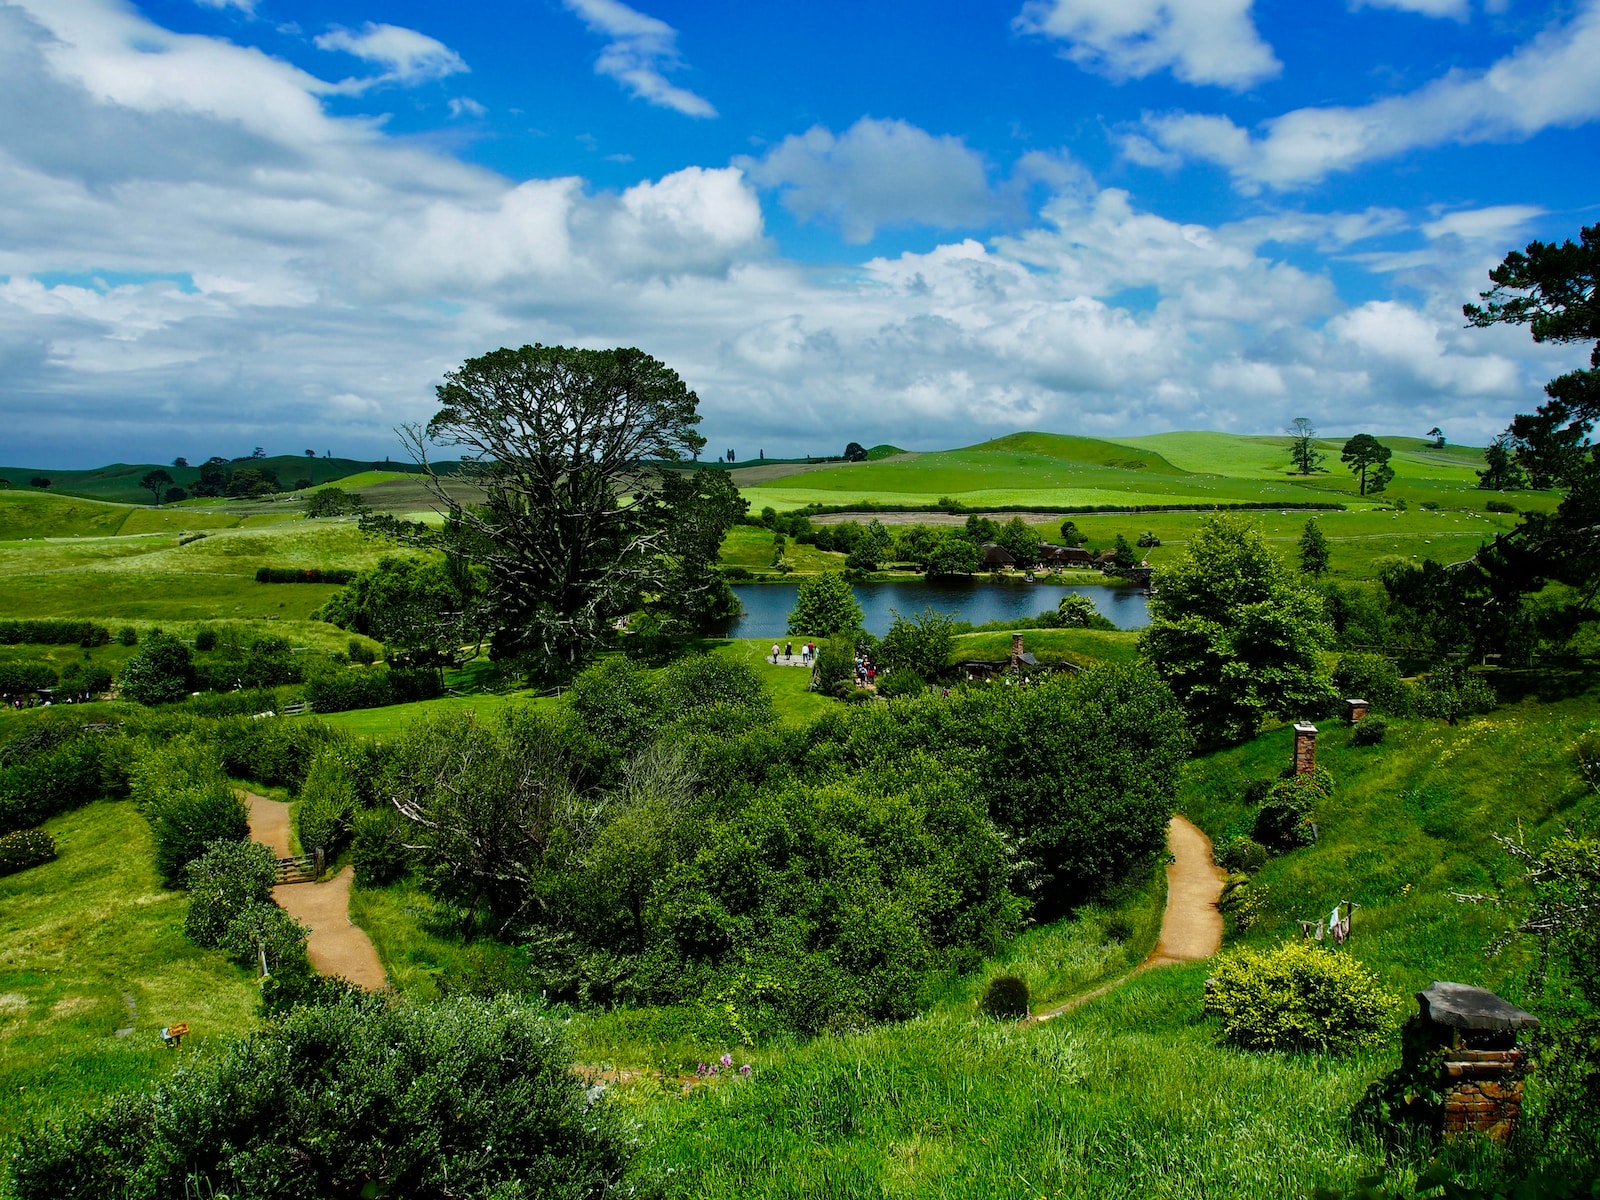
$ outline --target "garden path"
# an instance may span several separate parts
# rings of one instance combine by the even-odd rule
[[[321,882],[278,885],[272,889],[273,901],[311,930],[307,945],[307,958],[319,974],[339,976],[365,990],[382,990],[386,985],[386,974],[372,942],[364,930],[350,922],[348,913],[353,871],[347,866],[331,879]],[[269,846],[277,857],[287,857],[292,853],[289,840],[289,805],[247,792],[244,796],[249,807],[251,838]]]
[[[1030,1015],[1028,1022],[1046,1021],[1070,1011],[1106,993],[1140,973],[1151,968],[1205,959],[1220,950],[1224,923],[1218,905],[1226,874],[1214,864],[1212,842],[1203,831],[1182,816],[1173,816],[1168,827],[1168,839],[1173,861],[1167,867],[1168,895],[1160,935],[1156,946],[1140,965],[1096,989],[1050,1009]]]

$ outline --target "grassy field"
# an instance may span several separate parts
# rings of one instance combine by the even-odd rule
[[[146,1086],[185,1059],[253,1026],[258,993],[249,975],[217,953],[196,949],[182,934],[186,901],[181,894],[164,890],[154,870],[149,826],[129,802],[101,802],[46,823],[60,850],[56,861],[0,879],[0,1130],[15,1130],[32,1122],[76,1110],[114,1090]],[[179,1051],[165,1050],[156,1033],[162,1026],[185,1020],[194,1032]]]
[[[204,460],[196,457],[194,466],[176,467],[169,464],[116,464],[85,470],[58,470],[22,467],[0,467],[0,477],[12,482],[12,495],[22,491],[36,492],[27,485],[30,479],[41,476],[51,480],[50,492],[134,504],[149,504],[152,500],[151,492],[138,486],[139,478],[157,468],[167,472],[177,486],[189,488],[200,478],[198,463]],[[377,466],[366,460],[312,458],[302,455],[279,455],[260,459],[242,459],[231,464],[232,468],[249,468],[274,472],[286,488],[292,488],[297,481],[308,479],[314,484],[324,484]]]
[[[1425,502],[1480,509],[1491,495],[1477,491],[1475,469],[1482,465],[1480,450],[1458,446],[1435,451],[1420,439],[1390,438],[1397,478],[1382,497],[1359,498],[1354,479],[1337,459],[1342,442],[1324,442],[1328,471],[1304,478],[1288,474],[1287,440],[1216,433],[1171,433],[1142,438],[1107,440],[1039,433],[1020,433],[967,448],[838,467],[794,477],[772,478],[743,489],[755,509],[769,504],[781,511],[810,504],[931,504],[948,495],[971,507],[1040,505],[1046,507],[1180,503],[1269,504],[1293,501],[1321,501],[1368,509],[1401,498],[1414,505]],[[1519,493],[1510,498],[1520,507],[1548,508],[1555,500],[1546,493]]]

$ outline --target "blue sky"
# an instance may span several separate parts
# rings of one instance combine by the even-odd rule
[[[639,345],[676,367],[700,396],[711,445],[779,454],[833,451],[851,439],[933,449],[1027,427],[1110,435],[1187,427],[1269,433],[1304,415],[1329,432],[1421,433],[1438,423],[1457,441],[1483,442],[1575,357],[1509,330],[1464,331],[1459,312],[1506,249],[1600,220],[1600,0],[1538,5],[1517,0],[1015,0],[1008,4],[734,4],[552,0],[452,6],[372,0],[0,0],[0,410],[10,429],[1,459],[51,466],[322,446],[365,458],[395,451],[394,425],[430,415],[433,384],[464,357],[522,341]]]

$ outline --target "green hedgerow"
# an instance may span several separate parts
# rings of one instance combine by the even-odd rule
[[[1349,956],[1309,942],[1291,942],[1271,951],[1241,950],[1219,962],[1214,977],[1206,982],[1205,1013],[1222,1018],[1222,1039],[1243,1049],[1342,1053],[1380,1044],[1396,1026],[1401,1002],[1383,989],[1376,976]]]
[[[189,863],[184,871],[191,900],[185,921],[185,933],[196,944],[209,949],[221,946],[232,920],[252,905],[268,902],[276,879],[275,859],[270,848],[255,842],[223,839],[210,844],[203,855]]]

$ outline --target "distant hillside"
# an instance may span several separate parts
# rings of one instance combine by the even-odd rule
[[[1147,450],[1129,453],[1129,443],[1080,436],[1026,431],[1012,434],[963,449],[968,452],[1003,453],[1008,452],[1061,460],[1079,465],[1108,467],[1132,471],[1148,471],[1179,475],[1190,473],[1190,469],[1180,468],[1159,453]]]
[[[151,504],[151,494],[138,486],[138,480],[153,469],[164,469],[178,487],[190,489],[199,478],[198,459],[191,466],[177,467],[167,464],[113,464],[90,470],[56,470],[28,467],[0,467],[0,477],[9,480],[13,490],[30,490],[29,481],[37,476],[50,479],[49,492],[133,504]],[[234,469],[245,467],[274,472],[285,489],[294,489],[298,481],[307,480],[316,486],[371,469],[406,472],[417,469],[411,464],[337,458],[313,458],[289,454],[260,458],[234,460],[229,465]]]

